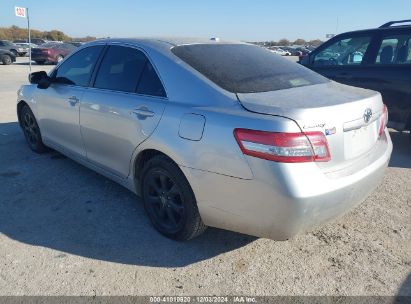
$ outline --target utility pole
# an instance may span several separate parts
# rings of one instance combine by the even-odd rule
[[[32,63],[31,52],[31,32],[30,25],[29,10],[30,9],[26,8],[27,12],[27,18],[28,30],[28,34],[29,50],[29,70],[31,74],[31,72],[32,66],[31,68]]]
[[[30,23],[29,14],[29,10],[28,8],[20,7],[15,7],[15,15],[18,17],[26,18],[27,20],[28,34],[29,52],[29,68],[31,74],[31,36]]]

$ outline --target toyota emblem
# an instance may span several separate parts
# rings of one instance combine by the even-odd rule
[[[363,118],[365,123],[369,123],[371,119],[373,114],[371,109],[369,108],[367,108],[364,112]]]

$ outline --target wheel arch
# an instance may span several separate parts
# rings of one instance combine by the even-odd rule
[[[22,126],[21,119],[21,112],[24,106],[28,106],[30,107],[28,103],[26,101],[22,100],[20,100],[17,104],[17,115],[18,121],[20,126]],[[33,114],[34,116],[34,113]]]
[[[178,163],[165,153],[159,150],[152,148],[148,148],[143,150],[138,153],[134,160],[133,171],[133,176],[135,187],[137,194],[141,194],[141,173],[144,166],[148,161],[154,157],[159,156],[164,156],[171,160],[173,162],[178,166]]]

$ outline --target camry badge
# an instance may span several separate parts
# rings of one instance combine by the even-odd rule
[[[365,123],[369,123],[371,119],[373,114],[371,109],[369,108],[367,108],[364,112],[363,118]]]

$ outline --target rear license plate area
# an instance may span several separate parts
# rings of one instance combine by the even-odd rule
[[[378,124],[376,120],[370,124],[357,129],[344,132],[344,154],[346,160],[354,158],[370,150],[375,144],[378,139]]]

